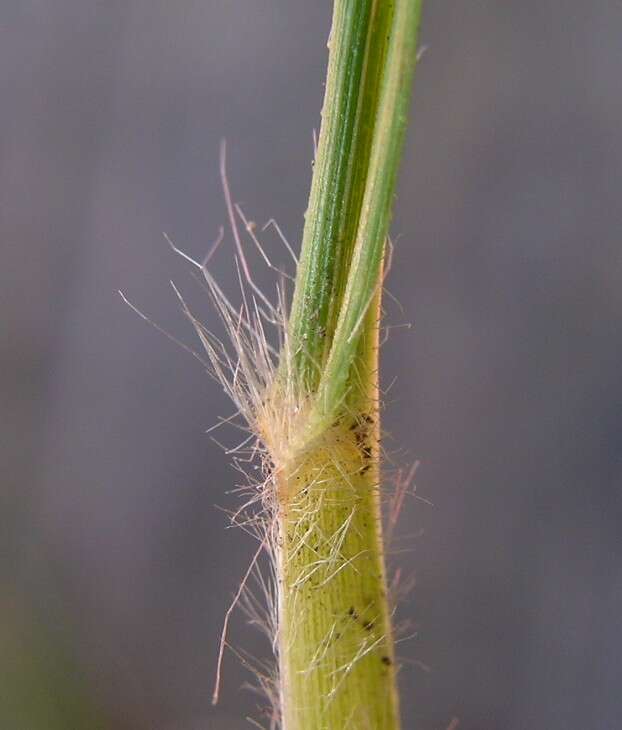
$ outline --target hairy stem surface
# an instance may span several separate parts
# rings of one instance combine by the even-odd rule
[[[395,689],[395,666],[381,537],[378,461],[378,412],[373,361],[377,351],[376,328],[368,327],[366,351],[374,356],[366,363],[361,362],[360,378],[370,384],[372,389],[360,394],[350,413],[338,420],[281,472],[279,483],[281,505],[281,558],[283,589],[281,612],[281,658],[285,729],[321,730],[348,728],[396,729],[399,725],[397,695]],[[373,320],[377,320],[377,306],[373,306]]]

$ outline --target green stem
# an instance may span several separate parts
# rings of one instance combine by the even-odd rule
[[[296,369],[306,388],[313,391],[316,387],[330,348],[339,313],[356,233],[359,213],[367,175],[374,123],[378,102],[378,88],[383,69],[392,4],[364,0],[336,1],[334,7],[333,22],[329,44],[330,55],[320,133],[303,236],[302,249],[290,319],[289,330],[296,356]]]
[[[379,494],[378,334],[383,258],[405,126],[414,65],[421,0],[335,0],[326,90],[322,121],[288,332],[290,352],[283,360],[284,377],[295,380],[302,408],[301,434],[289,433],[292,447],[274,461],[279,509],[280,660],[283,721],[285,730],[399,729],[393,642],[384,565]]]

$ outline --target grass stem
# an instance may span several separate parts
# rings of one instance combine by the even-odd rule
[[[276,433],[280,426],[267,423],[262,432],[273,459],[278,509],[279,645],[283,726],[287,730],[397,730],[399,723],[395,662],[381,525],[378,384],[378,338],[384,253],[416,59],[421,0],[335,0],[322,121],[287,336],[288,347],[282,358],[273,398],[295,414],[285,436]]]

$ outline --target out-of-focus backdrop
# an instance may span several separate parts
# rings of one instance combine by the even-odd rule
[[[205,376],[198,363],[139,319],[116,294],[120,288],[155,321],[189,344],[194,341],[168,283],[173,278],[206,322],[215,316],[188,266],[165,246],[162,230],[200,259],[226,219],[218,173],[218,140],[226,135],[233,195],[258,224],[274,216],[293,245],[299,245],[312,161],[312,130],[319,125],[331,8],[329,2],[225,0],[1,0],[0,5],[0,459],[0,728],[8,730],[239,730],[256,712],[257,698],[242,689],[244,669],[230,652],[225,658],[222,703],[213,709],[209,702],[222,617],[253,552],[253,542],[231,529],[218,506],[232,507],[237,475],[204,430],[232,411],[219,387]],[[387,298],[387,324],[414,326],[393,328],[383,353],[386,412],[387,448],[398,465],[420,460],[417,494],[405,507],[400,530],[412,550],[394,555],[393,565],[416,577],[416,587],[400,607],[400,617],[416,621],[417,635],[399,645],[405,729],[442,730],[457,716],[464,730],[608,730],[620,727],[622,616],[622,278],[620,182],[622,178],[621,3],[537,0],[516,2],[428,0],[420,40],[427,48],[416,77],[413,110],[394,219],[395,255],[388,286],[402,308]],[[231,238],[228,233],[211,269],[235,298]],[[231,635],[254,655],[266,650],[237,617]],[[288,261],[272,232],[263,237],[276,264]],[[257,280],[270,291],[274,274],[254,263]]]

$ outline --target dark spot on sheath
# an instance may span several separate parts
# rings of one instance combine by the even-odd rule
[[[371,446],[367,445],[362,448],[362,450],[363,454],[366,459],[371,459],[372,455],[372,451]]]
[[[358,618],[358,615],[354,608],[355,607],[350,607],[348,614],[355,620],[359,619]]]
[[[381,659],[382,663],[387,666],[390,666],[392,663],[391,658],[387,656],[382,656]]]
[[[364,629],[371,632],[374,627],[374,623],[372,622],[367,621],[363,623],[363,625]]]

